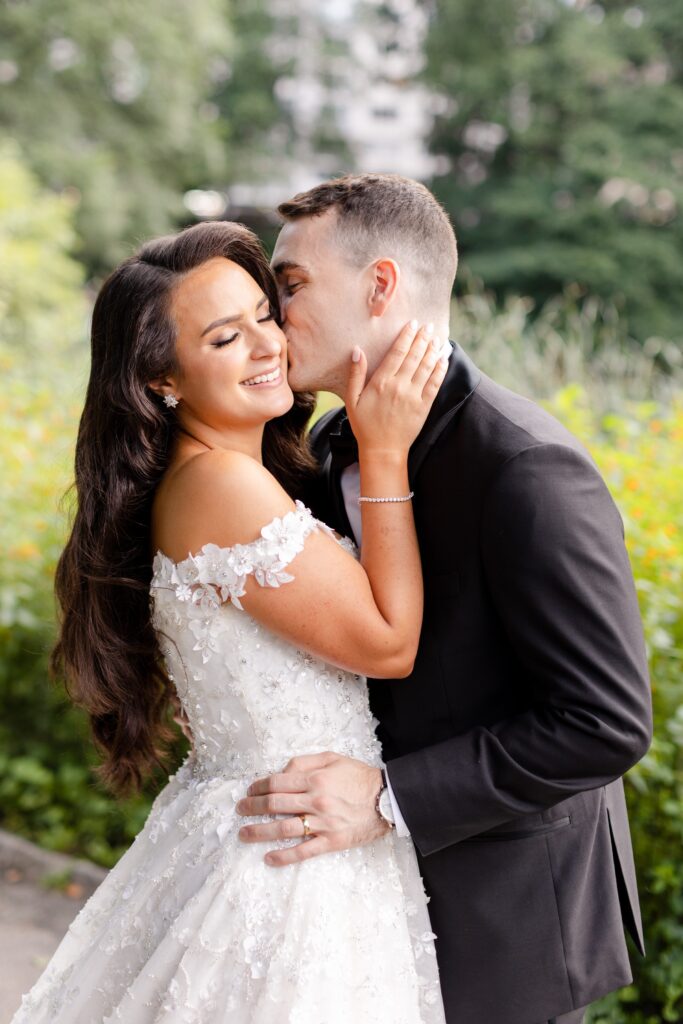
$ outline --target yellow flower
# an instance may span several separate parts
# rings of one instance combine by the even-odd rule
[[[36,557],[40,555],[40,550],[33,542],[24,542],[8,550],[8,556],[11,558],[16,558],[20,560],[28,560]]]

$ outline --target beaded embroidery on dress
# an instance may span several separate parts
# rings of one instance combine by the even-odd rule
[[[364,678],[326,664],[274,635],[240,608],[249,574],[262,586],[279,587],[294,579],[286,570],[313,531],[324,530],[354,554],[352,541],[340,539],[297,501],[295,510],[263,527],[258,541],[226,548],[209,545],[178,564],[159,552],[154,560],[151,593],[152,612],[167,667],[192,728],[196,747],[157,797],[143,829],[75,919],[43,973],[23,1001],[10,1024],[334,1024],[445,1024],[426,895],[412,842],[391,832],[370,844],[276,869],[263,863],[266,844],[245,844],[236,835],[244,820],[234,810],[253,778],[282,769],[293,754],[333,750],[379,766],[383,765]],[[269,847],[290,845],[299,839],[274,842]]]

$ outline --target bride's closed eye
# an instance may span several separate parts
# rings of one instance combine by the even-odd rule
[[[212,343],[212,347],[221,348],[226,346],[236,340],[240,332],[237,332],[228,338],[219,340]],[[261,323],[266,323],[275,319],[275,314],[271,309],[269,314],[256,322]]]
[[[239,332],[237,332],[229,338],[219,340],[212,343],[212,347],[219,348],[225,347],[237,339]]]

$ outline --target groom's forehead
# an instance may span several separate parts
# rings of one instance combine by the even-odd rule
[[[301,269],[308,273],[325,267],[330,260],[338,256],[339,248],[336,239],[334,217],[328,213],[317,216],[302,217],[284,224],[276,241],[271,262],[275,274],[281,274],[293,269]]]

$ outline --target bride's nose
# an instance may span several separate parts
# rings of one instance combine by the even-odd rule
[[[268,323],[265,329],[260,329],[256,334],[251,354],[254,359],[266,356],[272,357],[280,355],[286,344],[286,340],[284,335],[281,330],[273,330],[274,324]]]

